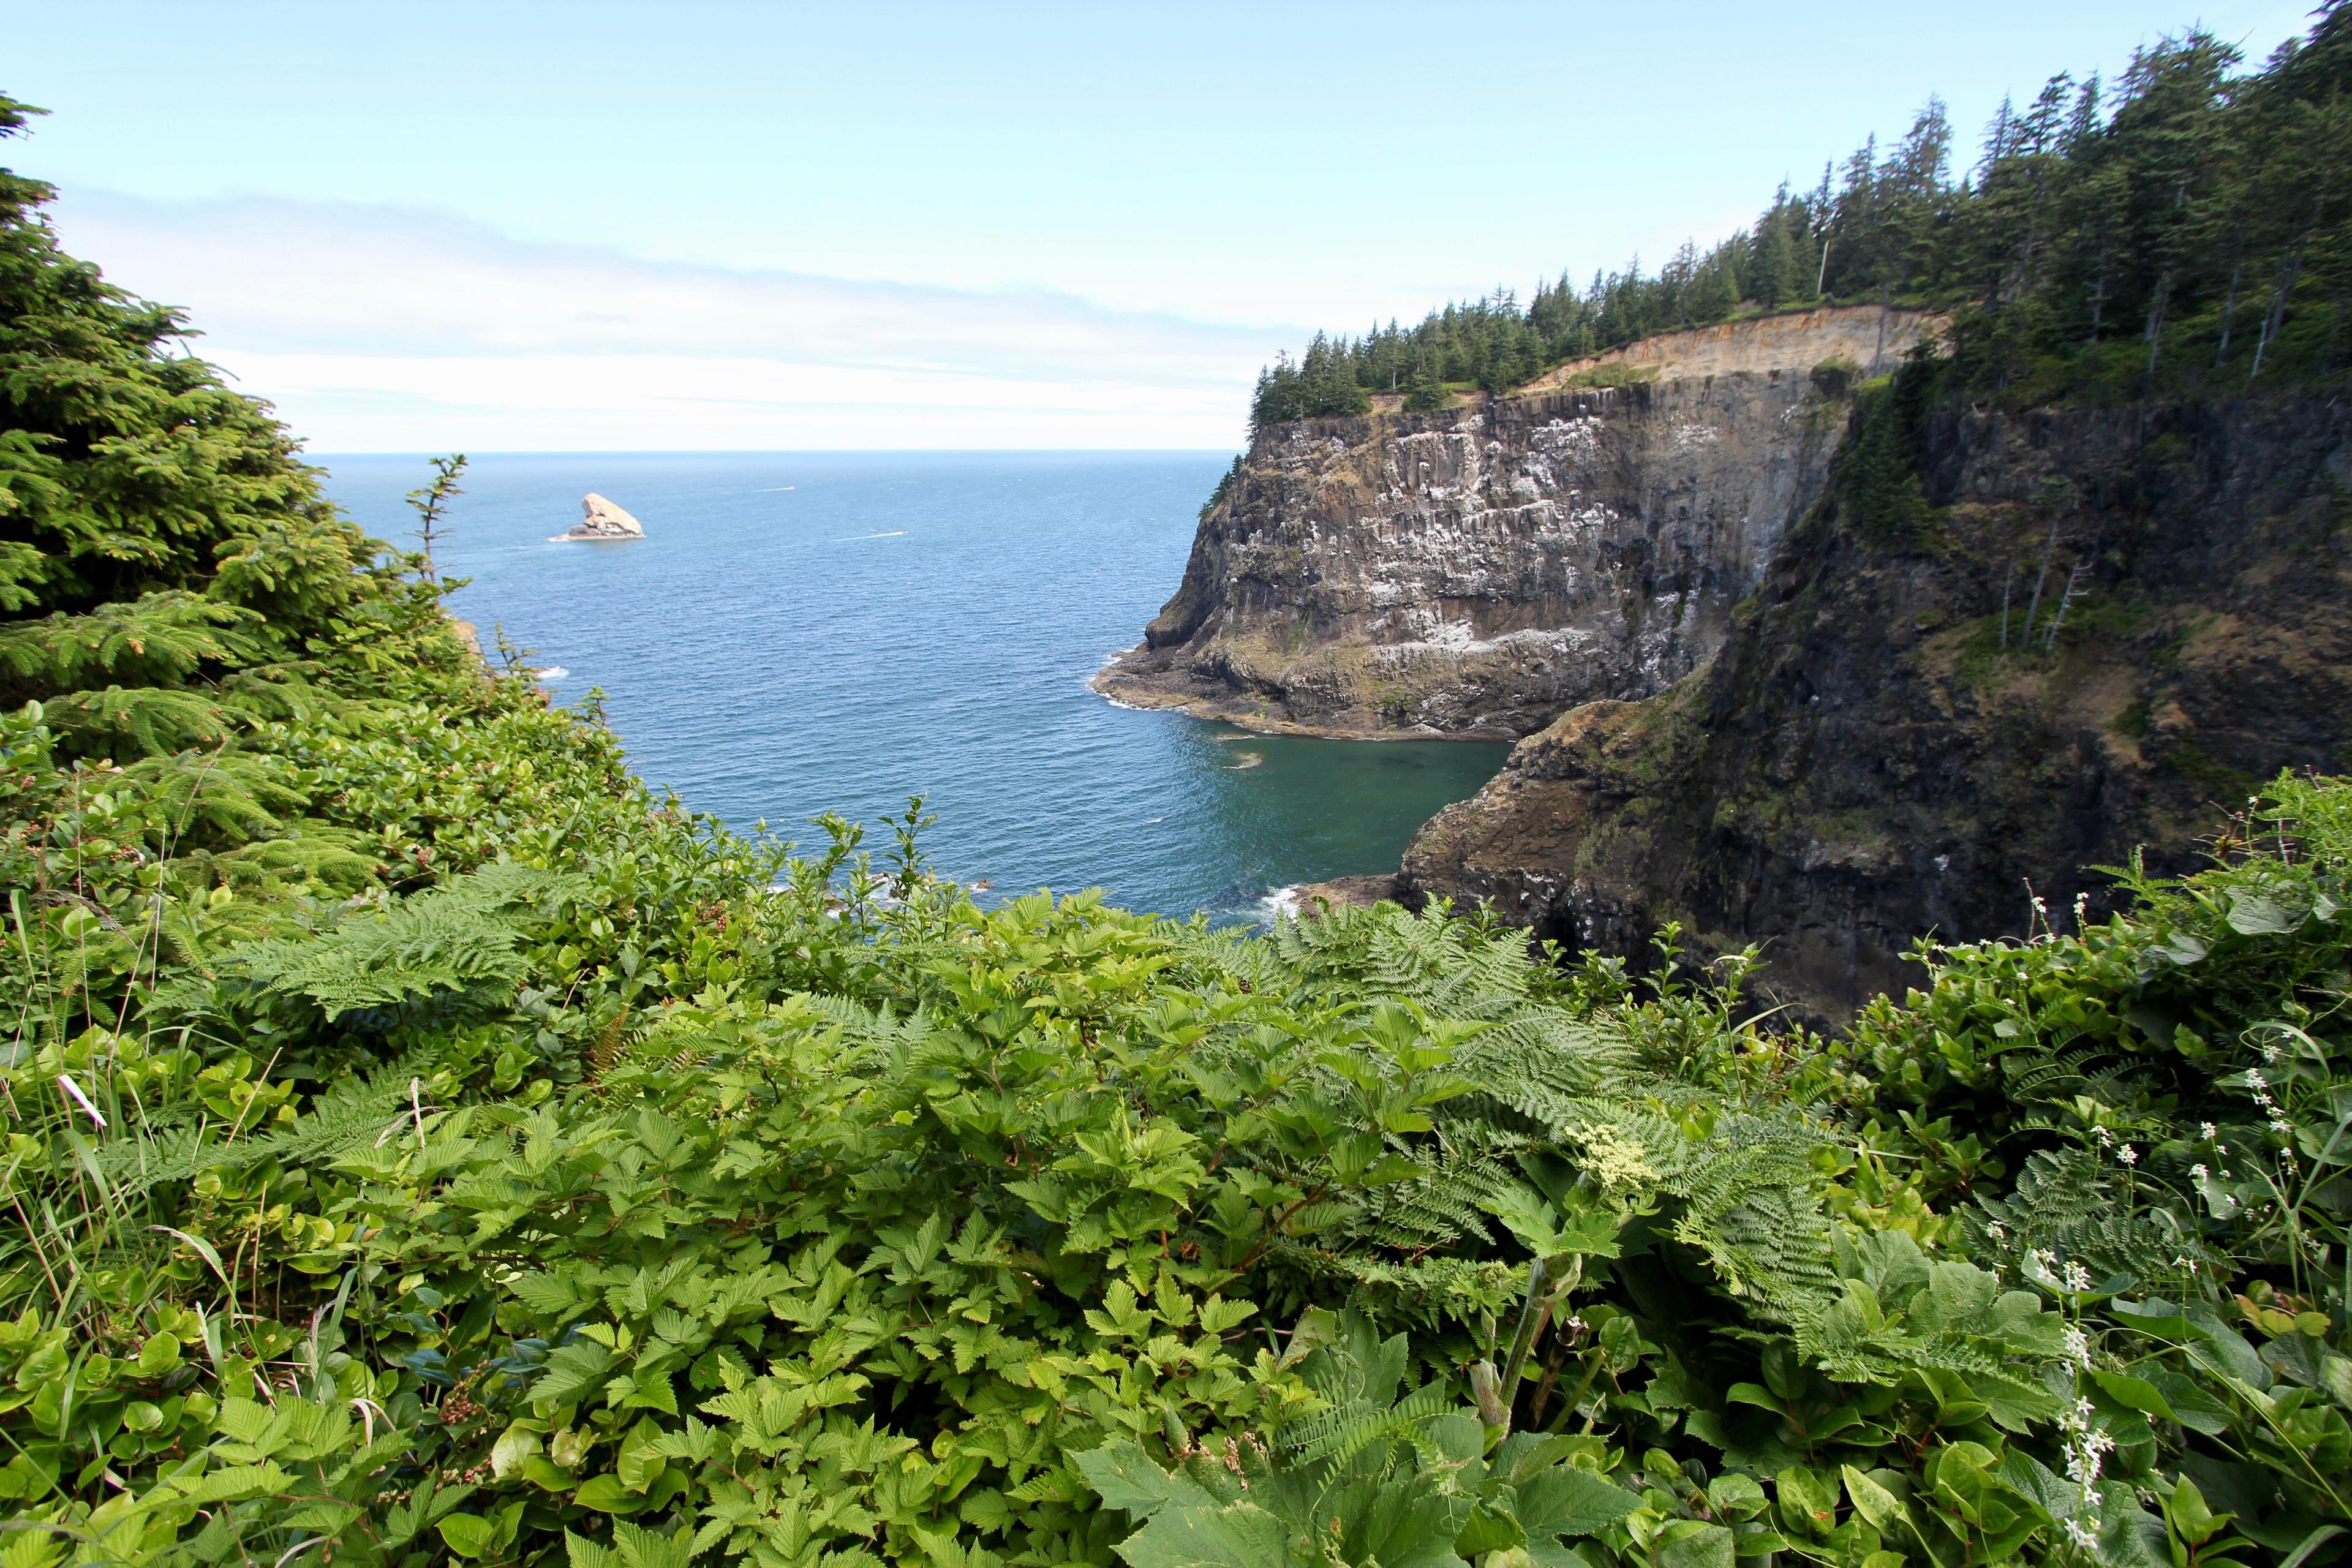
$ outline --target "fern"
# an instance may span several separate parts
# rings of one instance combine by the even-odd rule
[[[2082,1263],[2097,1279],[2114,1277],[2160,1278],[2178,1272],[2178,1259],[2203,1256],[2200,1239],[2179,1227],[2170,1210],[2137,1213],[2122,1197],[2115,1169],[2089,1150],[2072,1148],[2030,1154],[2008,1194],[1979,1198],[1961,1214],[1981,1256],[2003,1258],[2021,1270],[2033,1252]]]
[[[342,1075],[289,1125],[226,1137],[233,1129],[217,1123],[152,1130],[100,1144],[93,1157],[119,1200],[134,1198],[157,1185],[190,1180],[210,1169],[249,1169],[275,1162],[287,1166],[326,1164],[356,1149],[373,1144],[404,1125],[412,1113],[412,1083],[431,1066],[423,1056],[412,1055],[366,1074]]]
[[[363,1009],[390,1008],[454,994],[476,1003],[491,1002],[518,984],[527,971],[517,946],[531,902],[556,893],[565,883],[557,876],[509,863],[497,863],[379,912],[352,916],[329,933],[303,940],[277,939],[248,945],[230,954],[228,963],[268,993],[308,997],[332,1020]]]

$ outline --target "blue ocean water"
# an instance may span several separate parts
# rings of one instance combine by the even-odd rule
[[[927,841],[941,870],[1011,893],[1102,886],[1130,909],[1254,919],[1273,889],[1336,875],[1392,869],[1413,830],[1441,805],[1471,794],[1500,766],[1503,746],[1466,742],[1360,742],[1262,737],[1176,715],[1114,708],[1085,685],[1110,653],[1132,644],[1180,580],[1200,505],[1226,463],[1215,454],[501,454],[474,458],[437,558],[444,574],[472,579],[451,601],[455,612],[532,650],[559,701],[598,689],[641,777],[745,831],[760,820],[805,845],[823,842],[807,820],[825,809],[870,823],[920,791],[940,819]],[[413,547],[414,517],[401,499],[430,477],[421,457],[323,457],[332,496],[370,532]],[[639,517],[647,538],[619,543],[554,542],[594,489]]]

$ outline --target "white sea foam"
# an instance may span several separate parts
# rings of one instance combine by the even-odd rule
[[[1261,923],[1271,926],[1283,918],[1297,918],[1301,910],[1303,884],[1274,888],[1257,901],[1262,911]]]
[[[788,485],[777,487],[763,487],[755,489],[752,493],[776,493],[793,490],[796,487]]]
[[[868,540],[899,537],[905,536],[909,531],[900,530],[854,536],[845,536],[835,542],[859,542]]]
[[[542,668],[532,671],[533,679],[542,681],[555,681],[569,678],[569,669],[559,665]]]

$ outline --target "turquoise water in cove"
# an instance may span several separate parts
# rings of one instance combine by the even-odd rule
[[[926,840],[941,871],[993,885],[994,896],[1104,886],[1126,908],[1254,920],[1283,885],[1393,868],[1413,830],[1442,805],[1470,795],[1500,766],[1504,746],[1472,742],[1353,742],[1262,737],[1176,715],[1114,708],[1085,685],[1108,655],[1131,644],[1179,582],[1200,507],[1227,460],[1216,454],[850,454],[498,455],[475,458],[437,558],[446,575],[470,577],[453,610],[535,652],[556,700],[572,702],[596,687],[640,776],[747,832],[759,819],[805,846],[823,842],[808,819],[826,809],[870,823],[920,791],[940,820]],[[332,496],[372,534],[413,546],[414,517],[401,499],[430,476],[421,457],[323,457]],[[624,543],[555,543],[593,489],[637,515],[649,537]]]

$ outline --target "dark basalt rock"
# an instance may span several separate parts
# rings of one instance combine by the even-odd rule
[[[2097,912],[2108,881],[2094,868],[2123,862],[2143,844],[2188,845],[2280,768],[2340,770],[2352,759],[2352,411],[2326,399],[2283,399],[1930,417],[1918,435],[1924,517],[1892,531],[1839,489],[1791,531],[1712,662],[1647,701],[1589,703],[1521,742],[1495,783],[1427,825],[1406,855],[1400,885],[1410,896],[1478,900],[1571,947],[1639,954],[1662,921],[1681,920],[1705,952],[1765,942],[1770,984],[1824,1019],[1919,976],[1901,954],[1918,937],[1969,940],[2028,931],[2036,895],[2063,930],[2080,896]],[[2053,644],[2048,636],[2071,576],[2074,593]],[[2042,591],[2028,646],[2025,621],[2038,579]],[[2000,647],[2005,592],[2011,647]]]

